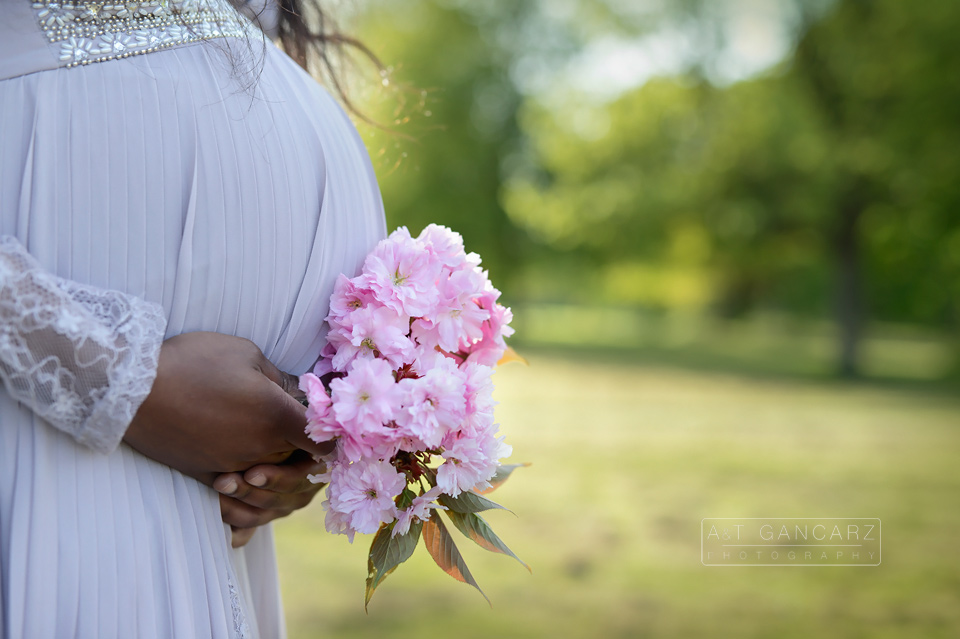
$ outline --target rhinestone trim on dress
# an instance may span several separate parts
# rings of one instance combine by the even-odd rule
[[[169,0],[115,1],[79,2],[34,2],[33,6],[40,26],[51,43],[60,43],[60,66],[71,67],[148,53],[173,46],[222,37],[248,37],[251,33],[252,25],[241,17],[226,0]]]

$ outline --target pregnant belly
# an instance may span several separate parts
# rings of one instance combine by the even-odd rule
[[[241,86],[216,48],[202,43],[114,61],[0,81],[0,97],[4,106],[4,147],[0,165],[0,219],[3,233],[13,233],[44,266],[60,276],[100,287],[121,290],[161,304],[168,314],[168,335],[197,330],[210,330],[247,337],[257,343],[271,359],[291,372],[307,370],[319,352],[327,300],[337,273],[353,273],[385,230],[379,195],[369,160],[348,118],[330,97],[280,51],[268,46],[261,71],[253,86]]]

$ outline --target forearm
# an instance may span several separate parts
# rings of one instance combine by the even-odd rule
[[[157,371],[157,363],[166,325],[162,308],[121,292],[99,289],[59,278],[45,271],[13,237],[0,237],[0,376],[9,394],[56,427],[71,435],[80,443],[101,452],[109,452],[117,446],[135,413],[150,391]]]

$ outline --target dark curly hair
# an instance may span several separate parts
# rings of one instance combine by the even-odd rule
[[[331,17],[321,7],[321,0],[275,0],[279,8],[277,37],[283,49],[294,61],[311,74],[328,83],[349,110],[362,119],[368,120],[350,101],[344,79],[344,59],[349,57],[349,49],[358,52],[382,71],[383,65],[374,53],[360,41],[341,32]]]

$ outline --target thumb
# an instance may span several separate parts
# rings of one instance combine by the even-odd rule
[[[304,391],[300,389],[299,377],[283,371],[279,371],[280,377],[281,377],[279,385],[284,392],[300,403],[303,403],[306,399],[306,395]]]
[[[306,434],[306,425],[305,408],[301,401],[306,398],[305,393],[299,389],[299,377],[280,370],[271,362],[265,356],[260,365],[261,372],[276,385],[278,392],[277,403],[278,417],[286,441],[290,444],[309,453],[315,457],[324,456],[330,454],[330,442],[319,444],[310,439]]]
[[[276,422],[285,441],[296,448],[306,451],[316,457],[330,453],[329,442],[319,444],[310,439],[306,433],[306,408],[295,398],[283,390],[280,385],[275,385],[274,409],[277,413]]]
[[[304,393],[299,389],[299,377],[278,369],[272,362],[263,356],[259,366],[260,372],[266,377],[276,384],[286,393],[292,396],[299,401],[305,397]]]
[[[289,395],[295,395],[300,392],[300,378],[283,371],[278,368],[268,359],[261,353],[260,361],[258,363],[260,371],[265,377],[278,386]]]

